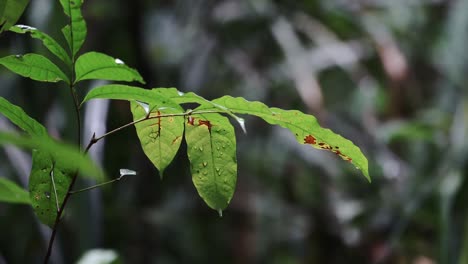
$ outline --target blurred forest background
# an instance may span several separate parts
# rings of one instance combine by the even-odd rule
[[[139,70],[149,87],[176,87],[183,92],[192,91],[210,99],[230,94],[264,102],[270,106],[299,110],[316,115],[322,124],[358,144],[369,160],[372,183],[368,183],[358,170],[328,153],[297,144],[288,131],[268,125],[257,118],[246,118],[247,135],[237,127],[238,157],[238,184],[233,200],[222,218],[202,202],[192,184],[186,155],[182,149],[162,180],[141,149],[134,128],[129,128],[96,145],[91,153],[111,177],[117,177],[119,168],[135,169],[140,174],[103,188],[74,196],[62,223],[53,256],[54,263],[73,263],[88,249],[103,248],[117,251],[123,263],[376,263],[468,263],[467,153],[468,113],[467,83],[468,79],[468,0],[305,0],[301,1],[267,0],[179,0],[169,1],[131,0],[89,0],[82,6],[88,27],[88,38],[81,52],[95,50],[119,58]],[[0,71],[0,95],[24,108],[26,112],[44,124],[54,136],[73,143],[76,136],[74,113],[68,89],[62,84],[40,83],[16,76],[2,67]],[[0,204],[0,263],[41,263],[50,233],[49,229],[39,224],[30,208],[22,205]],[[86,105],[82,113],[85,119],[83,140],[86,144],[94,131],[97,135],[131,121],[128,102],[96,100]],[[65,42],[59,32],[66,22],[58,0],[32,0],[18,23],[34,26]],[[5,147],[0,153],[0,174],[26,187],[31,159],[29,153]],[[4,32],[0,37],[0,56],[33,52],[47,54],[40,42],[23,35]],[[90,81],[79,87],[80,95],[102,83]],[[4,119],[0,119],[1,130],[16,129]],[[77,188],[94,184],[82,179]]]

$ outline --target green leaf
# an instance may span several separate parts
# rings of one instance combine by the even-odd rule
[[[125,85],[115,84],[111,84],[98,87],[93,89],[86,95],[81,104],[81,105],[90,100],[95,99],[108,99],[121,100],[134,101],[134,100],[150,104],[151,105],[163,105],[167,103],[171,104],[175,103],[169,99],[162,96],[158,97],[154,97],[152,90],[148,90],[137,87]]]
[[[161,177],[162,177],[164,170],[173,160],[181,144],[184,131],[184,116],[159,117],[157,116],[168,114],[176,114],[183,113],[183,109],[175,103],[174,105],[162,107],[154,110],[148,114],[151,119],[135,124],[137,134],[145,154],[160,172]],[[134,120],[138,120],[144,118],[148,115],[144,108],[139,104],[135,102],[131,102],[131,108]]]
[[[64,143],[58,142],[48,137],[42,136],[32,136],[18,135],[0,131],[0,145],[14,145],[21,148],[28,149],[36,149],[49,154],[52,158],[54,160],[58,162],[60,159],[60,163],[63,167],[72,168],[81,171],[86,177],[94,179],[101,180],[104,178],[104,173],[89,157],[82,154],[77,148]]]
[[[82,55],[77,59],[76,64],[76,82],[83,80],[92,79],[101,79],[115,81],[125,81],[129,82],[133,81],[137,81],[144,84],[145,83],[142,77],[136,70],[129,67],[124,64],[124,62],[119,59],[113,58],[105,54],[96,52],[89,52]]]
[[[75,170],[66,163],[62,163],[66,158],[55,159],[50,155],[44,152],[35,150],[33,153],[33,160],[29,183],[30,196],[31,204],[36,214],[41,222],[51,227],[53,226],[59,209],[61,206],[70,186]]]
[[[16,25],[12,27],[9,30],[21,34],[29,33],[31,36],[33,38],[41,40],[44,46],[53,54],[63,61],[67,66],[71,66],[71,59],[69,55],[62,46],[58,43],[51,37],[45,33],[33,27],[28,26],[24,25]]]
[[[69,79],[57,66],[44,56],[37,54],[27,54],[25,55],[13,55],[1,58],[0,59],[0,64],[6,67],[12,71],[22,76],[30,78],[34,80],[48,82],[53,82],[64,81],[69,84]]]
[[[208,206],[220,212],[228,205],[234,193],[237,177],[236,144],[234,129],[227,118],[217,114],[202,114],[204,115],[190,116],[187,117],[185,137],[187,144],[187,152],[191,166],[192,180],[199,194]]]
[[[87,30],[86,23],[82,15],[81,11],[81,7],[83,3],[83,0],[59,0],[62,6],[65,14],[70,18],[70,23],[62,29],[62,33],[63,33],[67,42],[72,53],[73,59],[82,46],[86,38]]]
[[[285,110],[277,108],[268,108],[265,104],[258,102],[252,102],[248,101],[243,98],[234,98],[230,96],[225,96],[211,101],[215,104],[236,114],[247,114],[259,117],[271,124],[280,126],[289,129],[295,136],[297,141],[302,144],[308,144],[315,148],[327,150],[332,152],[343,159],[354,164],[356,168],[360,169],[366,178],[371,181],[368,171],[368,161],[359,148],[353,144],[350,140],[346,139],[330,130],[321,127],[314,116],[305,114],[299,111],[293,110]],[[214,108],[207,105],[196,109],[221,109],[218,107]]]
[[[29,2],[29,0],[0,0],[0,33],[8,29],[17,22],[19,18],[20,18]]]
[[[27,115],[23,110],[23,109],[11,103],[2,97],[0,97],[0,113],[6,117],[13,123],[29,134],[38,136],[47,135],[46,129],[38,122],[32,118]]]
[[[1,177],[0,178],[0,202],[14,203],[25,204],[30,204],[29,194],[27,191],[20,187],[15,183],[5,178]]]

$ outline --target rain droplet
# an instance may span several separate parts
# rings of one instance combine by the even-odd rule
[[[120,59],[116,58],[115,61],[116,64],[124,65],[125,63]]]
[[[224,216],[223,215],[222,209],[218,209],[219,218],[220,217]]]
[[[202,152],[203,151],[203,147],[199,147],[199,150]]]
[[[178,91],[178,95],[181,96],[182,96],[186,93],[179,91]]]
[[[220,150],[220,147],[218,146],[215,148],[218,150]]]
[[[202,163],[205,168],[207,166],[207,162],[206,161]]]
[[[48,192],[43,193],[45,194],[46,198],[50,199],[50,193]]]
[[[24,56],[20,54],[19,54],[14,56],[17,58],[20,59]]]
[[[225,148],[225,145],[223,143],[222,148]]]
[[[208,173],[209,172],[205,171],[204,170],[203,175],[207,175]]]
[[[137,174],[136,171],[131,170],[127,169],[120,169],[120,177],[122,177],[128,175],[135,175]]]

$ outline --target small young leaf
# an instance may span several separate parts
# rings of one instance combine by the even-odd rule
[[[13,55],[1,58],[0,59],[0,64],[3,65],[12,71],[22,76],[30,78],[34,80],[48,82],[53,82],[64,81],[69,84],[69,79],[55,64],[45,57],[41,55],[37,54],[27,54],[25,55]]]
[[[45,47],[53,54],[63,61],[66,65],[71,66],[71,59],[69,55],[59,43],[58,43],[51,37],[45,33],[33,27],[22,25],[16,25],[12,27],[9,30],[21,34],[29,33],[32,37],[41,40]]]
[[[89,52],[82,55],[77,59],[76,64],[76,82],[83,80],[92,79],[102,79],[114,81],[125,81],[129,82],[133,81],[137,81],[144,84],[145,83],[142,77],[136,70],[131,68],[127,66],[119,59],[113,58],[105,54],[100,53],[96,52]]]
[[[183,113],[183,109],[176,104],[175,104],[152,110],[149,115],[153,119],[151,119],[135,124],[136,131],[142,147],[146,155],[159,171],[162,178],[164,170],[173,160],[181,144],[184,130],[184,116],[162,117],[158,118],[158,116],[165,114],[178,113]],[[138,120],[147,116],[144,108],[133,100],[131,103],[131,110],[133,114],[133,119]]]
[[[23,13],[25,9],[29,2],[29,0],[1,0],[0,3],[0,33],[4,31],[9,29],[11,26],[15,24]]]
[[[67,26],[62,29],[62,33],[63,33],[67,42],[72,53],[73,59],[82,46],[86,38],[87,32],[86,23],[82,15],[81,11],[81,7],[83,3],[83,0],[60,0],[65,14],[70,18],[70,22]]]
[[[35,150],[33,153],[33,160],[29,183],[30,196],[31,204],[36,214],[42,223],[52,227],[55,221],[59,209],[62,204],[72,180],[74,169],[68,166],[64,166],[61,162],[64,158],[55,160],[49,154]]]
[[[17,106],[12,104],[8,101],[2,97],[0,97],[0,113],[6,117],[13,123],[29,134],[31,135],[40,136],[48,134],[45,127],[35,120],[27,115],[23,110],[23,109]]]
[[[199,194],[209,207],[218,211],[226,208],[230,201],[234,193],[237,177],[236,145],[234,129],[227,118],[217,114],[203,114],[205,115],[187,116],[185,137],[187,144],[187,152],[191,166],[192,180]]]
[[[27,191],[20,187],[15,183],[5,178],[1,177],[0,178],[0,202],[14,203],[25,204],[30,204],[29,194]]]
[[[230,96],[225,96],[212,101],[214,104],[226,109],[231,112],[238,114],[247,114],[259,117],[271,124],[280,126],[289,129],[295,136],[297,141],[302,144],[308,144],[315,148],[327,150],[332,152],[343,159],[352,163],[361,170],[364,175],[369,181],[371,180],[368,171],[368,161],[359,148],[350,141],[335,133],[329,129],[322,128],[318,123],[314,116],[305,114],[299,111],[293,110],[285,110],[277,108],[268,108],[265,104],[258,102],[252,102],[248,101],[243,98],[234,98]],[[213,108],[207,105],[198,107],[203,110]],[[216,109],[220,109],[218,106]]]

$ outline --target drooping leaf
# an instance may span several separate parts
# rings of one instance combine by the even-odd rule
[[[11,103],[2,97],[0,97],[0,113],[9,119],[13,123],[29,134],[31,135],[40,136],[47,134],[45,127],[35,120],[26,114],[23,109]]]
[[[271,124],[280,126],[289,129],[295,136],[297,141],[302,144],[308,144],[315,148],[327,150],[332,152],[343,159],[354,164],[357,168],[361,170],[364,175],[369,181],[371,180],[368,171],[368,161],[359,148],[353,144],[350,140],[346,139],[330,130],[321,127],[314,116],[305,114],[299,111],[293,110],[285,110],[277,108],[268,108],[265,104],[258,102],[252,102],[248,101],[243,98],[236,98],[229,96],[225,96],[211,101],[217,105],[227,109],[227,110],[236,114],[247,114],[259,117]],[[212,109],[209,105],[199,107],[199,109]]]
[[[30,196],[31,204],[36,214],[42,223],[52,227],[55,221],[58,211],[62,204],[72,180],[73,174],[76,172],[71,167],[62,163],[63,158],[61,159],[54,159],[51,155],[44,152],[35,150],[33,153],[33,160],[29,183]]]
[[[192,178],[194,184],[199,194],[208,206],[220,212],[228,205],[234,193],[237,177],[236,145],[234,129],[227,118],[218,114],[202,114],[204,115],[188,116],[186,120],[186,126],[185,137],[187,144],[187,152],[190,163]]]
[[[21,34],[29,33],[32,37],[41,40],[44,46],[53,54],[63,61],[66,65],[71,66],[71,59],[69,55],[62,46],[58,43],[51,37],[45,33],[33,27],[28,26],[24,25],[16,25],[12,27],[9,30]]]
[[[48,137],[40,136],[33,136],[19,135],[0,131],[0,145],[14,145],[21,148],[28,149],[36,149],[42,152],[47,153],[56,161],[60,160],[60,165],[64,167],[71,168],[78,170],[86,177],[98,180],[102,180],[104,177],[104,173],[88,156],[84,156],[79,150],[74,147],[64,143],[58,142]]]
[[[0,3],[0,33],[6,30],[7,30],[16,23],[23,13],[25,9],[29,2],[29,0],[1,0]]]
[[[0,202],[14,203],[23,204],[30,204],[29,194],[27,191],[20,187],[15,183],[5,178],[1,177],[0,178]]]
[[[113,58],[105,54],[96,52],[89,52],[82,55],[77,59],[76,64],[76,82],[83,80],[92,79],[102,79],[116,81],[137,81],[144,84],[145,83],[142,77],[136,70],[129,67],[120,59]]]
[[[151,119],[135,124],[137,134],[145,154],[159,171],[162,178],[164,170],[173,160],[181,144],[184,130],[184,116],[158,117],[162,115],[177,113],[183,113],[183,109],[175,103],[174,105],[161,107],[161,108],[152,110],[149,114]],[[135,102],[131,102],[131,110],[133,114],[133,119],[138,120],[148,115],[142,106]]]
[[[72,53],[73,59],[82,46],[86,38],[87,30],[86,23],[82,15],[81,11],[81,7],[83,3],[83,0],[59,0],[63,8],[64,12],[69,18],[70,23],[62,29],[62,33],[63,33],[67,42]]]
[[[34,80],[46,82],[53,82],[64,81],[69,84],[69,79],[55,64],[45,57],[41,55],[37,54],[26,54],[24,55],[13,55],[1,58],[0,59],[0,64],[4,66],[14,72],[22,76],[30,78]]]

